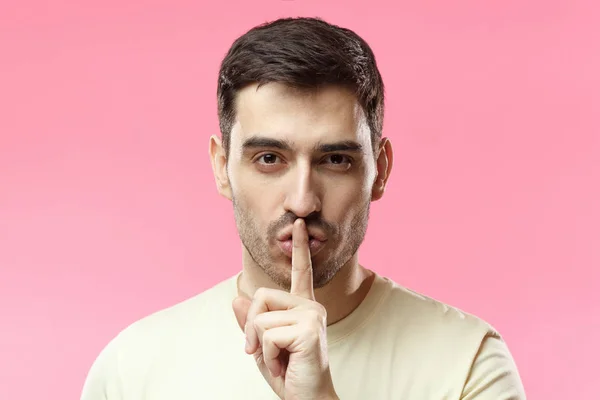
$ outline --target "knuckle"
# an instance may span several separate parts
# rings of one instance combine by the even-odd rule
[[[327,312],[326,307],[319,303],[317,303],[319,312],[320,312],[323,317],[325,317],[327,316]]]
[[[263,287],[256,289],[256,291],[254,297],[254,299],[259,301],[263,301],[267,298],[268,294],[268,289]]]
[[[321,313],[316,309],[311,309],[308,314],[309,314],[310,321],[314,323],[314,322],[318,323],[321,322],[321,317],[322,319]]]
[[[315,307],[307,310],[307,319],[308,325],[312,331],[317,330],[325,325],[326,325],[326,312],[320,309]]]
[[[273,338],[271,333],[269,332],[272,332],[268,330],[264,332],[262,336],[262,342],[263,346],[268,346],[272,344],[273,342]]]
[[[315,317],[316,318],[320,321],[326,320],[327,316],[327,312],[325,307],[321,304],[319,303],[315,303],[313,310]]]
[[[320,338],[321,330],[317,327],[316,329],[314,325],[307,325],[305,327],[303,335],[302,335],[305,339],[311,346],[319,342]]]
[[[254,327],[256,328],[260,328],[264,323],[265,316],[263,315],[265,314],[259,314],[255,316],[252,322]]]

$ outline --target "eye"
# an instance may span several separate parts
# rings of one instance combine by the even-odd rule
[[[345,165],[351,164],[352,160],[348,156],[340,154],[331,154],[333,155],[328,155],[325,160],[330,163],[334,165],[347,166]]]
[[[257,158],[257,161],[263,164],[274,164],[277,162],[278,158],[278,156],[274,154],[270,153],[266,153],[268,154],[264,154]]]

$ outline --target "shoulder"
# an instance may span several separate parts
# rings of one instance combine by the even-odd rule
[[[229,308],[235,288],[235,277],[227,279],[192,297],[173,305],[155,312],[135,321],[123,329],[108,342],[95,359],[86,377],[81,400],[119,397],[107,395],[111,393],[122,393],[122,380],[133,381],[143,378],[147,368],[166,357],[185,350],[178,348],[189,342],[204,343],[196,338],[217,334],[217,322],[224,320],[222,311]]]
[[[393,318],[409,324],[404,326],[412,326],[423,334],[435,335],[441,335],[445,337],[458,335],[463,336],[469,333],[482,337],[486,335],[500,336],[498,332],[487,320],[449,304],[401,285],[388,278],[379,277],[383,285],[388,286],[388,293],[384,304],[385,312]]]
[[[460,398],[482,400],[506,398],[515,399],[526,399],[517,367],[506,343],[499,331],[487,320],[441,301],[402,286],[387,278],[380,278],[388,288],[388,294],[383,306],[385,316],[398,330],[403,341],[409,344],[406,348],[415,350],[414,355],[431,374],[433,364],[440,373],[439,379],[445,379],[452,375],[455,380],[464,382]]]
[[[136,343],[149,339],[157,339],[178,331],[197,328],[214,318],[219,318],[223,316],[223,309],[230,309],[235,287],[235,277],[231,277],[218,283],[206,290],[192,297],[173,305],[155,312],[132,323],[120,332],[114,340],[121,342],[128,342],[132,341]]]
[[[424,366],[435,364],[439,366],[444,370],[461,366],[465,373],[476,356],[483,341],[487,337],[495,337],[500,338],[500,334],[492,325],[482,318],[469,313],[447,303],[417,292],[399,284],[387,278],[379,277],[375,280],[384,293],[374,324],[381,331],[390,333],[383,333],[388,340],[392,340],[402,346],[405,357],[412,357]]]
[[[421,334],[440,335],[449,336],[458,335],[462,336],[469,332],[479,335],[499,335],[498,331],[488,322],[479,316],[472,314],[457,307],[401,285],[391,279],[377,275],[375,283],[386,293],[382,305],[384,314],[397,322],[403,321],[403,330],[412,327],[419,330]]]

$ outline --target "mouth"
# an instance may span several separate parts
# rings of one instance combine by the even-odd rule
[[[315,236],[309,235],[308,241],[311,257],[311,258],[315,256],[318,252],[322,250],[327,240],[328,239],[320,237],[318,238]],[[287,235],[277,240],[277,244],[280,249],[287,257],[291,258],[293,253],[293,241],[291,235]]]
[[[308,231],[309,242],[311,240],[316,240],[322,242],[327,241],[327,235],[319,229],[314,229],[309,226]],[[292,226],[280,234],[277,238],[278,241],[287,241],[292,239],[292,234],[293,230]]]

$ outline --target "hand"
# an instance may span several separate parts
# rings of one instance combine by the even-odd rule
[[[233,302],[233,307],[239,326],[247,334],[246,352],[253,355],[262,374],[276,394],[282,399],[290,400],[307,399],[337,399],[330,372],[327,353],[326,314],[325,308],[315,300],[313,286],[312,264],[305,222],[298,218],[293,227],[292,277],[290,293],[280,290],[261,288],[257,290],[252,300],[238,296]]]

